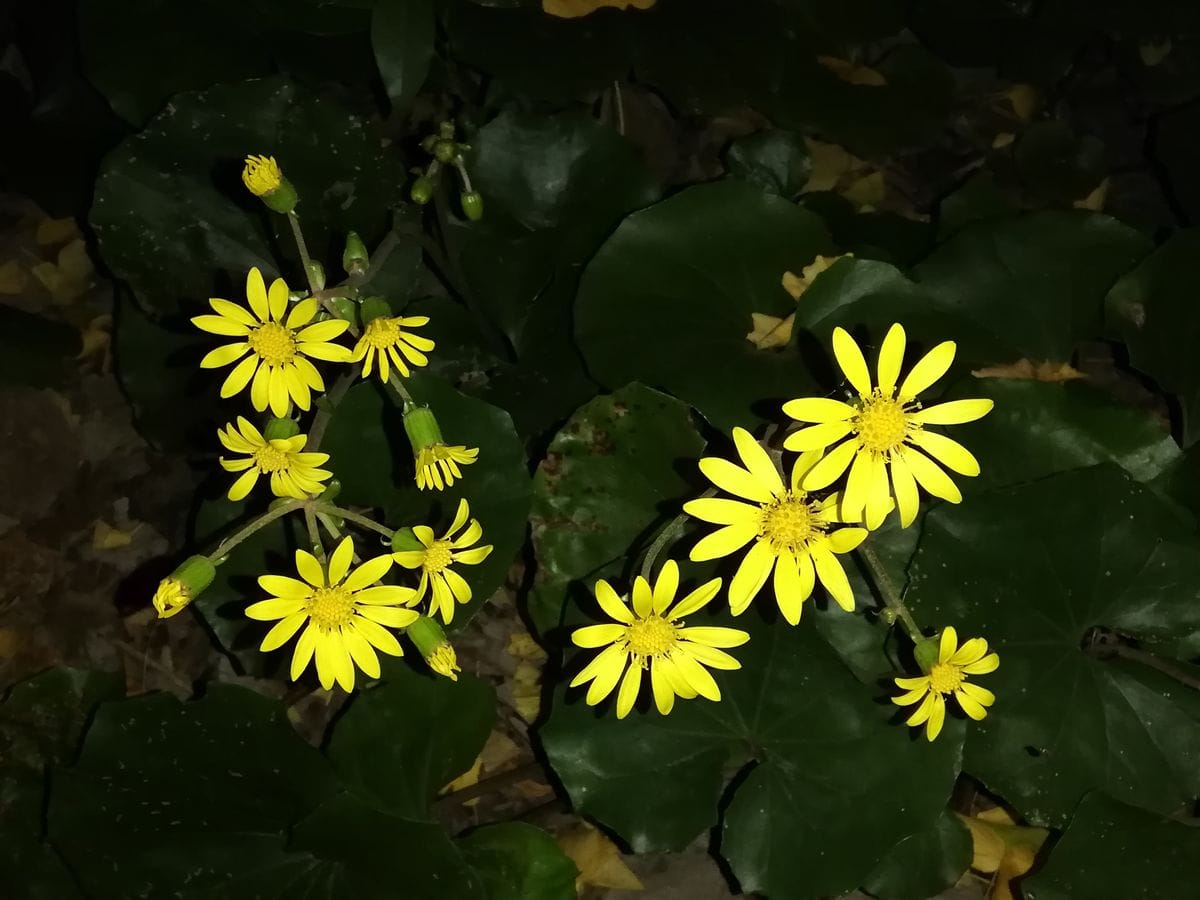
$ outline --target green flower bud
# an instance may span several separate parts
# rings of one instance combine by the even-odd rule
[[[410,190],[410,197],[415,204],[422,205],[427,204],[432,198],[435,188],[433,180],[425,174],[415,179]]]
[[[455,131],[455,125],[453,121],[444,121],[439,124],[439,137],[445,140],[449,140],[453,139]]]
[[[263,434],[267,440],[286,439],[299,434],[299,427],[297,422],[291,418],[277,417],[272,417],[265,427]]]
[[[443,443],[443,438],[436,418],[428,406],[419,406],[411,405],[406,408],[403,418],[404,427],[415,453],[421,450],[434,445]]]
[[[431,134],[423,138],[419,146],[427,153],[432,154],[437,143],[440,139],[436,134]]]
[[[321,263],[315,260],[310,260],[307,265],[307,275],[313,290],[324,290],[326,283],[326,275],[324,267]]]
[[[177,614],[209,586],[215,577],[215,566],[206,556],[192,556],[186,560],[167,578],[162,580],[157,588],[152,601],[155,608],[161,618],[168,618]]]
[[[425,550],[424,546],[416,536],[412,528],[407,527],[396,530],[393,535],[391,541],[392,550],[397,553],[418,550]]]
[[[356,321],[358,312],[358,304],[349,298],[345,297],[335,297],[330,301],[336,313],[338,318],[352,323]]]
[[[450,163],[455,158],[458,153],[458,148],[454,141],[450,140],[439,140],[435,143],[433,154],[438,161],[444,164]]]
[[[480,193],[476,191],[471,191],[462,193],[460,198],[463,212],[467,219],[471,221],[478,221],[482,219],[483,215],[483,199]]]
[[[458,665],[454,649],[447,639],[440,625],[431,617],[421,616],[409,627],[406,632],[432,671],[457,682],[457,673],[462,670]]]
[[[349,274],[360,274],[366,271],[369,265],[369,257],[364,243],[356,232],[350,231],[347,235],[342,260],[343,269]]]
[[[928,673],[938,660],[940,643],[940,637],[926,638],[916,643],[914,650],[915,659],[922,672]]]
[[[384,298],[377,296],[372,296],[364,299],[361,304],[360,311],[360,315],[361,321],[364,326],[375,319],[383,317],[388,317],[392,315],[392,311],[390,306]]]
[[[323,502],[330,503],[334,501],[340,492],[342,486],[340,480],[334,476],[326,485],[325,488],[318,497]]]
[[[286,214],[293,212],[298,202],[298,196],[294,187],[287,179],[283,179],[279,187],[273,191],[260,197],[262,201],[268,208],[277,213]]]
[[[249,191],[261,199],[268,208],[280,214],[286,214],[293,211],[298,201],[297,193],[291,183],[283,176],[280,168],[274,158],[257,155],[246,156],[242,177],[243,182]]]

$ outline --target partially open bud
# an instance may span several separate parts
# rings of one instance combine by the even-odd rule
[[[153,604],[160,618],[168,618],[177,614],[211,584],[215,575],[215,566],[206,556],[193,556],[186,560],[167,578],[161,581],[153,597]]]
[[[442,433],[432,410],[427,406],[410,405],[404,412],[403,421],[404,427],[415,453],[434,446],[443,443]]]
[[[438,622],[428,616],[420,616],[413,624],[408,627],[406,632],[432,671],[457,682],[457,673],[462,670],[457,663],[456,653]]]
[[[342,260],[343,269],[350,275],[360,275],[366,272],[369,265],[369,258],[367,250],[359,235],[351,230],[347,235]]]
[[[281,170],[274,158],[257,155],[246,156],[242,177],[243,182],[250,192],[261,199],[268,208],[280,214],[286,214],[293,211],[298,201],[297,193],[289,181],[283,177]]]
[[[483,199],[480,193],[476,191],[469,191],[462,193],[460,198],[463,212],[466,218],[471,221],[478,221],[482,219],[483,215]]]
[[[267,440],[286,439],[299,434],[299,427],[297,422],[291,418],[279,417],[272,417],[265,426],[263,434]]]

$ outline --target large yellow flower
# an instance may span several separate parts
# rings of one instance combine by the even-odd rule
[[[931,666],[928,673],[919,677],[894,679],[896,685],[907,693],[891,699],[894,704],[902,706],[921,703],[906,722],[912,726],[926,725],[926,738],[932,742],[942,730],[946,713],[945,696],[953,695],[962,710],[973,719],[982,721],[996,697],[991,691],[966,681],[966,676],[987,674],[996,670],[999,665],[998,655],[994,652],[989,654],[987,641],[982,638],[973,638],[958,646],[955,628],[947,627],[941,634],[936,662]]]
[[[222,444],[233,453],[243,454],[245,458],[235,459],[220,458],[220,464],[227,472],[242,472],[230,488],[228,494],[229,500],[238,501],[248,495],[261,475],[269,475],[271,490],[276,496],[302,499],[323,492],[322,482],[332,477],[332,472],[318,467],[329,460],[329,454],[317,452],[302,452],[308,435],[298,434],[286,439],[266,439],[246,418],[238,416],[237,424],[227,424],[224,430],[218,429],[218,436]]]
[[[746,501],[720,498],[700,498],[684,504],[684,512],[704,521],[724,526],[700,540],[689,553],[692,561],[703,561],[734,554],[751,541],[755,542],[739,566],[728,591],[733,615],[742,614],[774,570],[774,592],[783,617],[794,626],[800,620],[803,601],[810,596],[818,578],[835,601],[848,612],[854,609],[853,592],[837,555],[852,551],[868,534],[862,527],[845,527],[836,494],[819,501],[799,488],[802,477],[820,458],[819,452],[809,452],[797,459],[787,488],[769,455],[744,428],[734,428],[733,435],[736,448],[745,468],[715,456],[701,459],[699,468],[714,485]]]
[[[354,349],[352,361],[364,361],[362,372],[364,378],[370,377],[376,358],[378,362],[375,368],[381,381],[387,382],[390,376],[390,366],[394,366],[404,378],[410,375],[409,363],[416,368],[428,365],[428,358],[423,354],[434,349],[435,341],[403,329],[418,327],[428,324],[428,316],[394,317],[380,316],[368,322]]]
[[[656,706],[664,716],[672,710],[676,695],[688,700],[698,695],[717,702],[721,697],[719,686],[705,667],[729,670],[740,669],[740,662],[719,648],[738,647],[750,638],[744,631],[725,627],[703,626],[685,627],[681,619],[703,608],[720,590],[721,578],[712,579],[687,595],[672,608],[679,584],[678,565],[671,559],[664,564],[653,587],[640,575],[634,581],[632,611],[605,580],[597,580],[594,593],[602,609],[615,623],[586,626],[573,631],[572,641],[583,648],[605,648],[571,680],[572,688],[591,681],[586,696],[587,705],[597,705],[619,685],[616,706],[618,719],[628,715],[638,695],[647,669]]]
[[[918,506],[918,484],[931,494],[956,504],[962,500],[960,491],[938,462],[960,475],[973,476],[980,472],[978,461],[965,447],[940,433],[928,431],[925,426],[967,423],[980,418],[993,408],[991,399],[958,400],[922,408],[915,398],[944,375],[954,359],[956,347],[952,340],[939,344],[920,359],[897,388],[906,345],[905,329],[894,323],[881,345],[874,388],[862,351],[848,332],[838,326],[833,333],[833,349],[840,367],[860,398],[851,404],[828,398],[802,398],[785,403],[782,410],[793,419],[818,424],[800,429],[787,437],[784,447],[796,451],[818,450],[837,444],[802,480],[805,490],[815,490],[832,484],[849,466],[850,472],[841,500],[843,517],[852,521],[865,520],[868,528],[877,528],[889,512],[893,496],[904,528],[914,521]]]
[[[348,691],[354,688],[356,667],[372,678],[379,678],[380,668],[376,650],[395,656],[403,654],[398,640],[384,626],[402,629],[417,620],[417,612],[400,607],[412,601],[413,589],[391,585],[375,585],[393,565],[391,555],[375,556],[350,572],[354,551],[352,539],[346,536],[330,555],[327,570],[313,555],[297,549],[294,562],[302,580],[276,575],[263,575],[257,582],[271,597],[247,607],[245,615],[256,620],[279,620],[266,635],[259,649],[265,652],[280,647],[308,623],[295,646],[290,673],[295,681],[315,657],[319,681],[326,691],[331,689],[335,681]]]
[[[208,314],[191,318],[194,325],[210,333],[239,338],[208,353],[199,364],[204,368],[215,368],[239,361],[221,387],[220,396],[227,399],[250,385],[252,406],[260,412],[269,407],[276,416],[287,416],[290,397],[302,411],[311,406],[311,390],[325,390],[323,378],[307,357],[338,362],[349,361],[353,353],[347,348],[331,342],[348,328],[349,323],[339,319],[330,319],[310,324],[321,307],[316,299],[308,298],[297,303],[288,311],[288,288],[283,279],[275,279],[268,292],[259,268],[252,268],[247,277],[246,288],[249,310],[227,300],[214,298],[209,301],[216,315]]]
[[[426,526],[415,526],[412,531],[424,549],[405,550],[394,553],[392,558],[403,567],[411,569],[421,568],[421,579],[411,602],[419,603],[428,593],[432,593],[431,614],[440,614],[445,623],[451,623],[454,614],[456,601],[464,604],[470,601],[472,594],[469,584],[451,568],[452,564],[475,565],[484,561],[494,549],[492,545],[474,546],[483,534],[479,520],[471,519],[468,502],[464,497],[459,504],[453,521],[441,538],[436,538],[433,529]],[[465,526],[465,530],[456,538],[454,534]]]

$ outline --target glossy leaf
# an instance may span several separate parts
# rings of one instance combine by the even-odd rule
[[[880,900],[926,900],[955,885],[971,865],[973,849],[970,832],[954,814],[944,812],[932,827],[907,837],[898,843],[864,882],[864,888]]]
[[[725,153],[726,164],[730,175],[752,183],[764,190],[791,199],[800,193],[808,179],[812,164],[805,143],[797,134],[783,130],[768,129],[734,141]]]
[[[473,832],[459,842],[468,863],[482,880],[488,900],[574,900],[577,869],[573,862],[560,850],[553,837],[539,829],[521,822],[508,822],[484,827]]]
[[[1140,662],[1085,649],[1094,642],[1092,629],[1104,628],[1137,641],[1144,652],[1165,649],[1200,632],[1200,554],[1185,541],[1191,539],[1172,509],[1115,467],[1100,465],[972,499],[959,507],[942,506],[929,514],[913,567],[908,602],[919,621],[955,626],[962,637],[983,635],[1000,654],[1000,669],[980,681],[999,698],[987,717],[968,731],[965,768],[1035,824],[1061,826],[1084,794],[1097,789],[1151,810],[1170,812],[1200,791],[1200,700],[1191,689]]]
[[[394,110],[406,110],[422,86],[433,56],[436,27],[432,0],[379,0],[371,14],[371,41],[378,67]]]

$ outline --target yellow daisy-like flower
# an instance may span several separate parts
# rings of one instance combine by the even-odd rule
[[[269,475],[271,490],[276,496],[301,499],[318,494],[323,490],[322,482],[332,477],[332,472],[318,467],[329,461],[329,454],[317,452],[302,452],[308,435],[298,434],[286,439],[266,439],[246,418],[238,416],[237,424],[227,424],[224,430],[218,429],[218,436],[222,444],[233,453],[244,454],[246,458],[236,459],[220,458],[220,464],[226,471],[243,473],[235,480],[228,493],[229,500],[238,501],[247,496],[261,475]]]
[[[924,426],[958,424],[977,420],[993,408],[991,399],[958,400],[922,408],[915,398],[944,375],[953,361],[957,346],[951,340],[939,344],[920,359],[897,388],[906,345],[905,329],[894,323],[881,344],[877,367],[877,384],[873,387],[863,352],[848,332],[838,326],[833,333],[833,349],[839,365],[860,398],[852,404],[828,398],[801,398],[784,403],[783,411],[793,419],[816,424],[789,434],[783,446],[794,451],[816,450],[838,444],[804,476],[803,487],[812,491],[829,485],[850,467],[842,499],[842,513],[848,520],[865,520],[868,528],[878,528],[890,510],[893,496],[904,528],[914,521],[918,506],[918,484],[931,494],[957,504],[962,498],[960,491],[938,462],[960,475],[973,476],[980,472],[978,461],[965,447],[940,433],[928,431]]]
[[[473,596],[469,584],[451,568],[452,564],[475,565],[484,561],[494,549],[492,545],[474,546],[482,536],[482,528],[478,520],[470,518],[469,504],[465,498],[460,500],[455,516],[450,526],[441,538],[436,538],[433,529],[426,526],[416,526],[411,529],[424,548],[394,552],[393,559],[407,569],[421,569],[420,581],[411,602],[415,604],[424,599],[427,593],[432,593],[431,614],[439,613],[446,624],[451,623],[455,609],[455,602],[466,604]],[[467,526],[457,538],[454,534]]]
[[[240,338],[208,353],[200,362],[201,368],[215,368],[239,361],[221,387],[220,396],[227,399],[250,385],[251,401],[255,410],[264,411],[269,407],[276,416],[286,416],[290,399],[303,411],[311,406],[311,390],[325,390],[323,379],[309,358],[340,362],[349,361],[352,354],[348,348],[330,342],[349,328],[349,323],[339,319],[330,319],[310,324],[320,309],[319,302],[313,298],[302,300],[288,311],[288,288],[283,279],[275,279],[268,292],[259,268],[252,268],[247,277],[246,288],[249,310],[227,300],[212,297],[209,302],[215,313],[194,317],[191,321],[200,329],[215,334]]]
[[[461,446],[450,446],[440,442],[417,450],[415,458],[416,482],[419,489],[435,489],[440,490],[453,484],[456,478],[461,480],[462,474],[460,466],[472,464],[477,461],[480,449]]]
[[[281,647],[307,623],[296,644],[289,674],[296,681],[315,656],[318,678],[324,690],[330,690],[336,680],[347,692],[354,688],[356,667],[369,677],[379,678],[380,668],[376,650],[398,657],[403,651],[396,637],[384,627],[405,628],[419,617],[415,611],[400,607],[411,602],[413,589],[391,585],[375,585],[392,567],[392,557],[386,554],[368,560],[350,571],[354,551],[352,538],[344,537],[330,556],[327,569],[311,554],[299,549],[295,555],[296,569],[303,580],[277,575],[260,576],[257,583],[272,596],[245,609],[248,618],[265,621],[279,620],[266,635],[259,649],[265,652]]]
[[[281,186],[283,178],[280,168],[274,158],[260,155],[250,155],[245,158],[242,179],[247,189],[256,196],[261,197],[275,191]]]
[[[430,321],[428,316],[392,317],[381,316],[368,322],[353,351],[352,361],[356,362],[365,360],[362,372],[364,378],[369,378],[374,366],[381,381],[387,382],[390,376],[390,368],[393,364],[403,378],[410,375],[409,363],[414,367],[422,367],[428,364],[428,358],[424,354],[433,350],[435,346],[435,341],[402,329],[424,326]],[[379,365],[373,366],[377,357]]]
[[[702,473],[717,487],[742,499],[700,498],[684,504],[684,511],[700,520],[725,526],[701,539],[689,553],[692,561],[704,561],[731,555],[753,540],[730,585],[729,596],[732,614],[741,615],[774,571],[774,590],[780,611],[793,626],[800,621],[803,601],[810,596],[818,578],[835,601],[848,612],[854,609],[853,591],[837,555],[852,551],[868,534],[862,527],[846,527],[837,493],[819,501],[799,488],[802,478],[821,457],[817,450],[803,455],[795,462],[788,487],[769,456],[746,429],[734,428],[732,438],[745,468],[715,456],[699,460]]]
[[[926,675],[912,678],[894,678],[895,684],[907,693],[891,699],[896,705],[905,706],[921,702],[905,723],[911,726],[926,725],[926,738],[932,742],[942,729],[946,713],[946,696],[953,695],[963,712],[973,719],[982,720],[995,701],[995,696],[991,691],[968,682],[965,676],[986,674],[996,670],[999,665],[998,654],[988,652],[988,642],[982,638],[973,638],[958,646],[955,628],[947,627],[941,634],[937,659]]]
[[[634,582],[632,611],[603,578],[595,583],[595,596],[601,608],[616,623],[586,626],[573,631],[572,642],[583,648],[605,648],[580,671],[570,683],[571,688],[591,681],[585,698],[588,705],[597,705],[619,685],[616,704],[617,718],[624,718],[631,710],[642,686],[643,672],[648,669],[654,700],[660,714],[669,714],[677,696],[688,699],[700,696],[719,702],[721,689],[705,667],[728,670],[740,669],[740,662],[719,648],[739,647],[750,639],[742,630],[723,627],[703,626],[685,627],[681,619],[703,608],[720,590],[722,579],[714,578],[690,593],[672,607],[679,585],[679,570],[676,561],[668,560],[662,567],[652,589],[647,580],[639,575]]]

